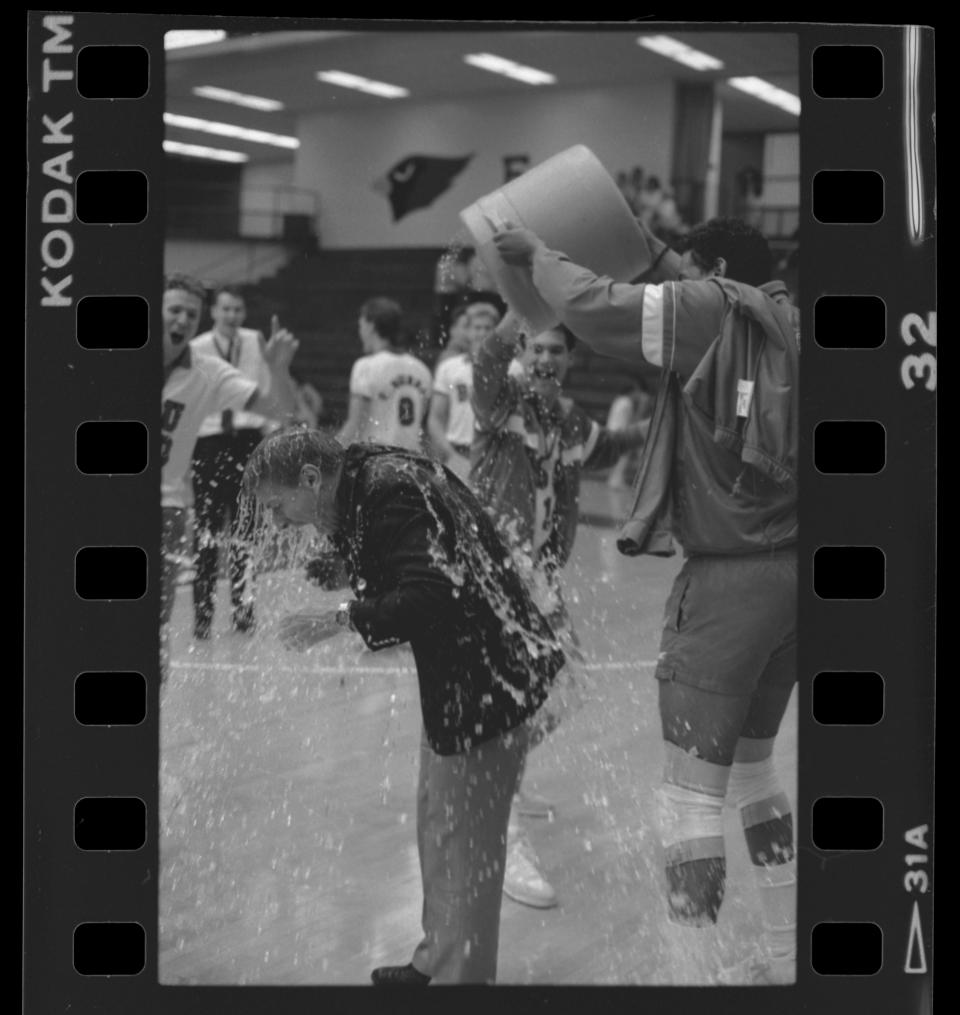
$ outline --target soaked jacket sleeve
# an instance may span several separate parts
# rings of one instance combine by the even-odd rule
[[[444,553],[438,538],[436,522],[428,510],[422,497],[414,490],[394,487],[364,505],[364,515],[368,522],[362,538],[364,559],[370,561],[376,581],[369,583],[376,592],[357,601],[351,611],[351,621],[370,649],[378,649],[407,642],[414,636],[454,623],[457,616],[457,601],[453,581],[438,564]]]

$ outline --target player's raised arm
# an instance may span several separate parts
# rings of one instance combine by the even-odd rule
[[[296,411],[296,390],[289,372],[289,367],[299,346],[298,342],[288,330],[280,327],[278,317],[274,314],[271,320],[271,338],[265,342],[261,335],[261,350],[263,358],[270,372],[271,385],[267,392],[263,392],[258,388],[251,397],[245,408],[250,411],[284,420],[292,418]]]
[[[522,324],[513,310],[509,310],[494,330],[482,343],[476,352],[473,379],[473,405],[478,425],[489,426],[498,413],[503,394],[507,387],[509,365],[517,350]]]

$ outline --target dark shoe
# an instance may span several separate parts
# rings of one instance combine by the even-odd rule
[[[233,613],[233,627],[235,631],[242,633],[248,633],[254,630],[255,626],[255,620],[252,606],[243,606],[235,609]]]
[[[421,973],[410,963],[403,966],[385,966],[374,969],[371,974],[372,984],[379,986],[425,986],[430,983],[431,977]]]

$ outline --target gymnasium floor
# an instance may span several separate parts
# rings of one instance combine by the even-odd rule
[[[420,719],[412,657],[405,648],[370,654],[357,635],[346,633],[303,654],[285,651],[271,629],[283,613],[337,604],[345,595],[305,585],[299,572],[265,575],[258,590],[259,629],[254,637],[232,634],[226,585],[222,582],[214,636],[208,644],[193,642],[190,586],[180,587],[173,623],[172,670],[162,698],[160,936],[160,981],[169,984],[365,984],[376,965],[407,963],[420,936],[420,883],[415,841],[415,782]],[[529,757],[528,781],[557,807],[553,821],[528,819],[525,825],[561,904],[553,910],[535,910],[503,898],[498,982],[513,984],[692,984],[716,982],[717,971],[748,956],[760,930],[758,902],[736,814],[726,811],[728,887],[719,925],[708,931],[679,930],[667,921],[660,886],[660,853],[652,821],[653,791],[660,779],[661,745],[653,672],[663,605],[681,559],[624,558],[615,551],[615,529],[602,521],[620,516],[620,497],[589,481],[580,505],[586,517],[602,524],[582,524],[567,576],[568,602],[588,661],[589,695],[584,705]],[[785,790],[796,801],[796,706],[793,698],[775,751]]]

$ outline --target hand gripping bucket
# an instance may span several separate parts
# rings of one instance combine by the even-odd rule
[[[533,284],[530,268],[505,265],[494,247],[492,237],[505,221],[531,229],[549,248],[563,252],[574,262],[617,281],[631,281],[651,265],[652,256],[642,231],[614,180],[587,146],[577,145],[544,161],[459,213],[473,237],[477,252],[503,296],[517,314],[529,325],[536,335],[558,324],[557,315],[542,299]]]

